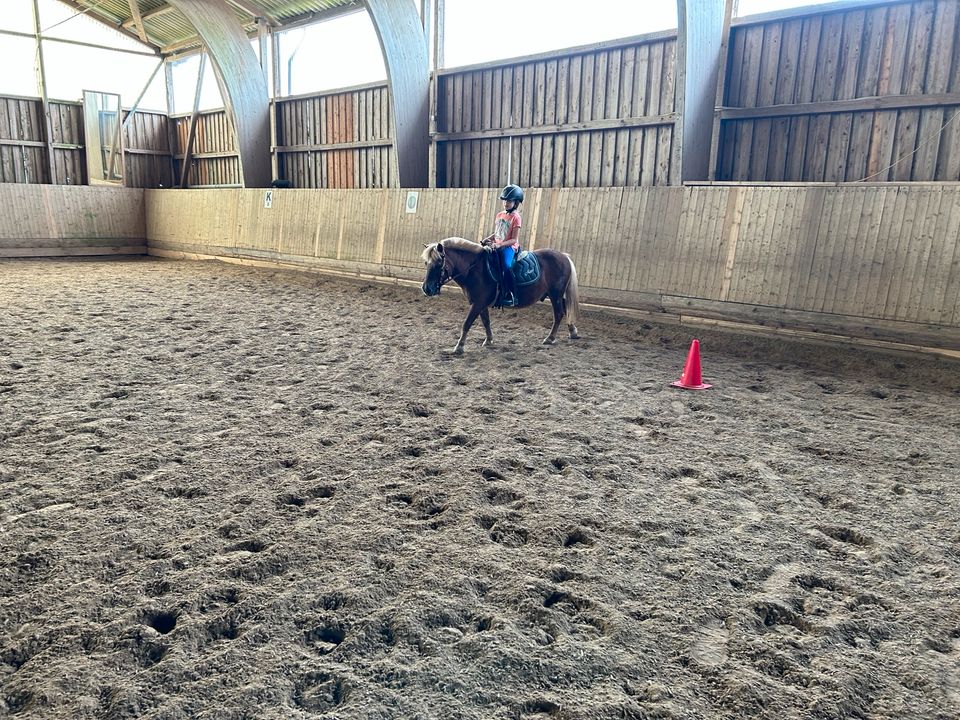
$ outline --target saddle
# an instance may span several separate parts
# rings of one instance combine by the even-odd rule
[[[515,259],[512,269],[514,276],[514,285],[518,292],[521,287],[535,283],[540,279],[542,271],[539,260],[533,252],[522,251]],[[503,307],[502,298],[503,289],[501,279],[500,255],[495,252],[489,252],[487,258],[487,269],[491,279],[498,286],[498,294],[494,304],[497,307]]]

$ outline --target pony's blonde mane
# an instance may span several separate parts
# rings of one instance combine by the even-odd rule
[[[454,249],[472,253],[478,254],[484,251],[483,246],[473,241],[457,237],[451,237],[430,245],[425,248],[421,256],[422,260],[426,263],[430,263],[436,260],[438,256],[436,249],[438,245],[442,245],[446,249]]]

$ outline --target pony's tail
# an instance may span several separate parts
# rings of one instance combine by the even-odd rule
[[[567,324],[572,325],[576,324],[580,318],[579,298],[577,272],[572,260],[567,254],[567,258],[570,264],[570,277],[567,284],[564,297],[566,308],[566,320]]]

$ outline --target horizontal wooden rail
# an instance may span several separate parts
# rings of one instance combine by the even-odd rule
[[[197,159],[210,159],[221,158],[238,157],[239,153],[236,151],[222,151],[218,152],[191,153],[190,157],[192,160]],[[182,161],[185,156],[184,152],[172,155],[174,158]],[[161,153],[158,154],[168,155],[170,153]]]
[[[616,118],[578,123],[573,123],[516,128],[503,128],[475,131],[448,133],[434,133],[431,137],[440,142],[467,140],[503,138],[581,132],[660,126],[674,124],[679,117],[677,113],[667,113],[661,115],[627,118]]]
[[[0,138],[0,146],[10,146],[33,147],[46,147],[46,143],[42,141],[24,140],[17,140]]]
[[[309,145],[299,145],[277,146],[272,147],[271,150],[278,153],[316,152],[378,147],[389,147],[393,145],[393,139],[381,139],[375,140],[345,142]]]
[[[140,155],[163,156],[170,157],[171,153],[167,150],[159,150],[135,148],[131,148],[124,148],[124,152],[128,154]]]
[[[960,106],[960,93],[924,94],[874,96],[845,100],[839,100],[742,108],[722,107],[717,110],[721,120],[744,120],[791,116],[798,116],[819,114],[893,110],[908,108],[935,108],[947,106]]]

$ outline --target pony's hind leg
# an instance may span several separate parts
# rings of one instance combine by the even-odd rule
[[[493,337],[490,324],[489,312],[488,308],[484,308],[480,313],[480,318],[486,334],[486,338],[482,344],[483,347],[490,347],[493,343]]]

